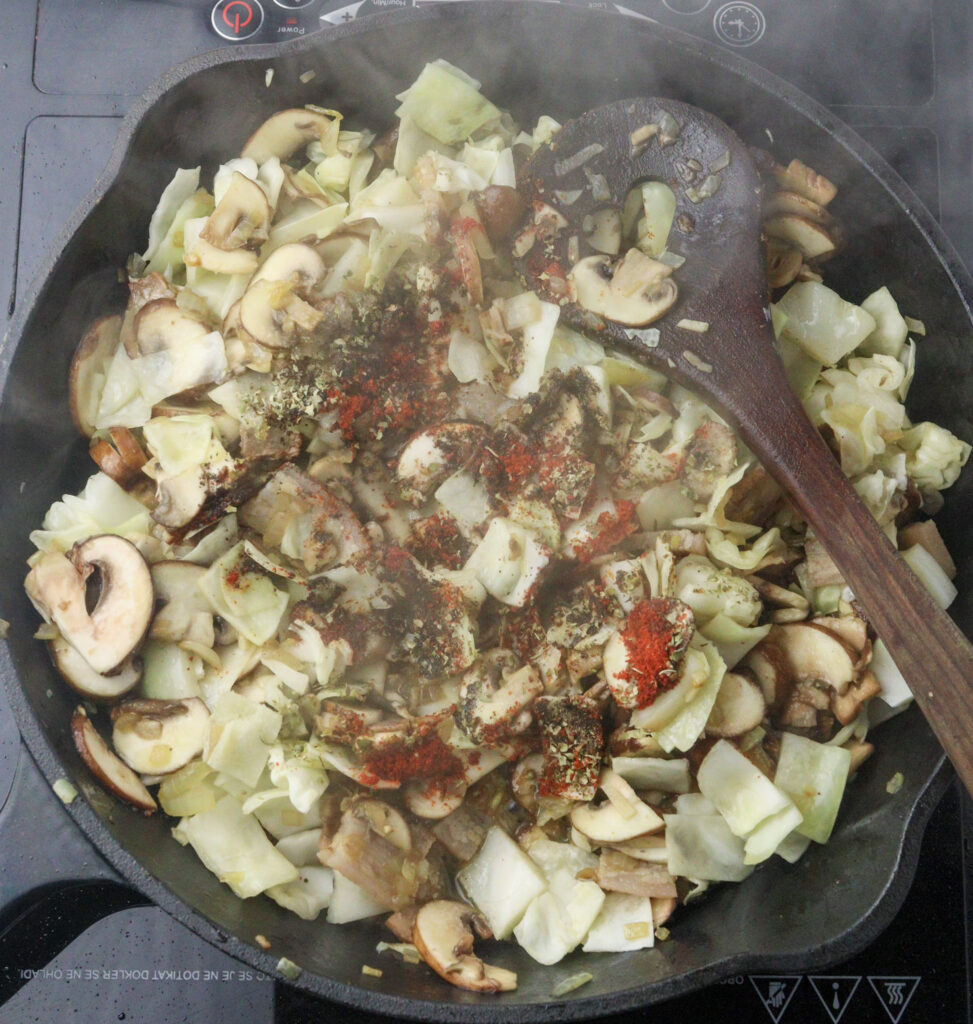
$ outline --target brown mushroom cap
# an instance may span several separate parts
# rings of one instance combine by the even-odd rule
[[[107,534],[93,537],[75,546],[67,557],[57,552],[45,553],[33,567],[25,584],[32,599],[58,628],[63,636],[78,652],[94,672],[105,675],[112,673],[131,655],[141,642],[149,626],[154,604],[152,578],[143,556],[131,542],[117,535]],[[89,613],[86,596],[86,580],[96,569],[100,578],[100,592],[94,609]]]
[[[319,112],[305,109],[295,108],[278,112],[265,121],[250,138],[242,150],[241,157],[254,159],[259,165],[273,157],[285,160],[301,146],[315,140],[323,142],[333,135],[337,139],[337,125],[335,120]]]
[[[111,751],[91,722],[83,708],[79,707],[74,713],[71,722],[72,737],[82,759],[99,782],[118,797],[148,814],[153,813],[157,808],[156,802],[138,776]]]
[[[517,974],[506,969],[486,964],[473,954],[473,929],[475,913],[469,906],[456,901],[436,900],[423,906],[418,912],[413,930],[413,942],[426,963],[442,977],[455,986],[472,991],[485,992],[511,991],[516,988]]]
[[[89,437],[95,432],[94,422],[99,395],[95,390],[95,375],[103,368],[119,344],[122,318],[118,315],[99,319],[90,326],[79,344],[72,361],[69,374],[69,403],[71,415],[75,425],[82,435]]]

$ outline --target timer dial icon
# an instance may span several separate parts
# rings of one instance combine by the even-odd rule
[[[730,46],[743,47],[754,44],[763,36],[766,28],[766,20],[761,10],[752,4],[744,2],[726,3],[716,11],[714,17],[714,30],[719,39]]]

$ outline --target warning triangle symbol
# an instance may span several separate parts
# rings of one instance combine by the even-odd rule
[[[862,976],[849,976],[826,975],[822,976],[809,976],[809,980],[823,1006],[824,1006],[833,1024],[838,1024],[860,983]]]
[[[917,976],[869,976],[867,980],[888,1014],[893,1024],[898,1024],[921,979]]]
[[[775,1024],[779,1024],[802,978],[801,975],[772,976],[768,975],[750,975],[750,980],[756,991],[759,999]]]

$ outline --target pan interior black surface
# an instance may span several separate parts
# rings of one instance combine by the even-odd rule
[[[721,890],[680,917],[670,941],[640,955],[573,958],[544,970],[510,947],[490,952],[494,961],[519,970],[519,991],[496,1001],[479,999],[442,984],[424,969],[383,961],[383,979],[362,979],[361,966],[374,960],[379,928],[338,928],[302,922],[261,899],[240,903],[169,836],[166,821],[141,819],[93,786],[71,745],[67,723],[75,702],[48,665],[41,645],[31,639],[37,621],[20,591],[29,533],[54,498],[78,490],[92,469],[67,415],[66,380],[71,354],[87,322],[125,302],[115,269],[141,247],[156,198],[178,165],[215,169],[273,109],[310,102],[341,108],[350,123],[383,127],[391,121],[395,94],[411,82],[424,62],[443,56],[484,82],[484,91],[526,124],[543,112],[563,119],[624,95],[670,95],[713,111],[753,144],[770,145],[784,159],[797,155],[839,184],[838,214],[848,226],[852,244],[828,269],[853,301],[885,283],[904,309],[929,325],[910,408],[915,421],[932,416],[962,436],[973,436],[965,404],[971,373],[969,285],[955,264],[930,247],[937,231],[893,175],[868,151],[856,156],[854,139],[824,113],[763,73],[684,36],[600,13],[542,5],[483,6],[472,3],[380,18],[280,49],[264,47],[250,60],[210,54],[169,77],[142,108],[117,175],[58,254],[30,312],[14,326],[22,338],[8,373],[0,421],[0,448],[4,453],[0,506],[6,511],[0,614],[12,623],[4,672],[25,738],[50,780],[68,773],[88,798],[71,809],[81,826],[129,880],[199,933],[267,971],[286,955],[304,968],[298,983],[319,994],[397,1015],[430,1019],[507,1020],[587,1016],[658,1000],[746,967],[779,968],[837,960],[867,942],[892,913],[911,877],[921,827],[943,758],[923,719],[913,711],[885,726],[878,751],[849,792],[835,837],[793,867],[780,862],[764,867],[744,885]],[[970,472],[949,495],[941,525],[962,577],[973,571],[973,544],[961,518],[970,505]],[[552,987],[583,964],[595,979],[555,1008],[550,1005]],[[957,600],[956,615],[968,633],[973,622],[973,591]],[[900,770],[905,784],[893,798],[885,785]],[[259,932],[273,943],[269,956],[252,945]],[[272,90],[264,82],[267,68],[275,69]]]

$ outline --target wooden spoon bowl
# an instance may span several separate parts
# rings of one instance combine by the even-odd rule
[[[745,144],[718,118],[693,106],[667,99],[641,98],[598,107],[564,126],[551,141],[536,152],[522,170],[520,187],[532,211],[519,261],[527,283],[547,299],[562,303],[562,320],[605,344],[625,351],[707,399],[736,430],[820,538],[887,647],[967,789],[973,791],[973,646],[910,570],[854,490],[790,386],[775,347],[761,241],[762,183]],[[584,220],[609,205],[620,209],[632,186],[647,180],[666,182],[676,194],[676,215],[669,248],[686,259],[674,274],[679,296],[662,318],[648,326],[627,326],[578,306],[566,291],[566,276],[578,255],[584,256]],[[544,206],[558,212],[568,224],[552,231],[544,228]],[[701,331],[678,326],[686,320],[707,326]],[[718,184],[700,187],[715,172]],[[662,123],[669,131],[652,132]]]

